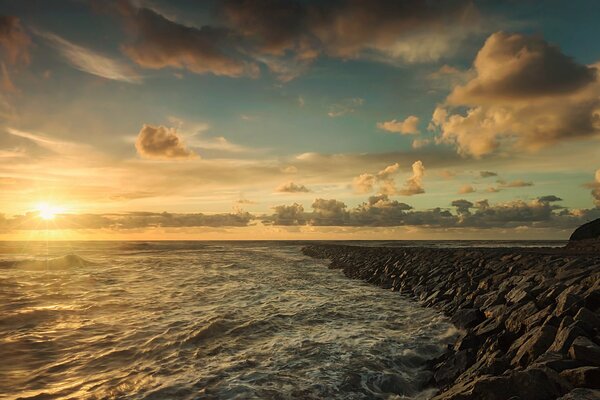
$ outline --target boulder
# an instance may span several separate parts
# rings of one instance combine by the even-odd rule
[[[600,400],[600,390],[596,390],[579,388],[573,390],[567,394],[557,399],[558,400]]]
[[[578,336],[573,342],[569,350],[569,354],[572,359],[578,360],[590,365],[600,366],[600,346],[597,345],[588,338],[583,336]]]
[[[569,241],[578,241],[583,240],[596,239],[600,238],[600,218],[595,220],[584,224],[577,228],[572,234],[569,239]]]
[[[557,328],[551,325],[543,325],[543,326],[536,328],[529,339],[518,349],[515,356],[512,361],[513,365],[527,366],[548,349],[553,343],[557,332]]]
[[[600,389],[600,367],[590,366],[583,367],[572,369],[568,369],[561,372],[560,375],[568,381],[575,387],[584,387],[594,389]]]
[[[460,309],[452,316],[451,321],[456,327],[463,329],[468,329],[473,327],[477,325],[485,319],[484,315],[479,309],[469,308],[464,309]]]

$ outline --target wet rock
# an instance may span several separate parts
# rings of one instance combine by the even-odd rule
[[[600,366],[600,346],[597,345],[585,336],[578,336],[573,342],[569,350],[569,354],[572,359],[584,362],[585,364]]]
[[[441,363],[436,366],[434,375],[434,379],[438,385],[443,386],[451,383],[473,363],[474,359],[474,353],[470,350],[462,350],[453,354]]]
[[[572,369],[568,369],[561,372],[560,375],[568,381],[575,387],[583,387],[595,389],[600,389],[600,367],[588,366]]]
[[[459,310],[452,316],[451,321],[455,326],[462,329],[466,329],[471,328],[477,325],[485,319],[484,314],[478,309],[468,308]]]

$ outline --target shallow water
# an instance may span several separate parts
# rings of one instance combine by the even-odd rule
[[[164,399],[330,398],[349,399],[384,398],[429,398],[433,392],[420,389],[429,376],[422,368],[425,360],[439,355],[446,344],[453,341],[454,329],[437,312],[421,307],[395,293],[344,277],[339,271],[327,269],[322,261],[302,256],[299,244],[273,243],[158,242],[68,243],[14,243],[0,243],[0,398],[99,398]]]

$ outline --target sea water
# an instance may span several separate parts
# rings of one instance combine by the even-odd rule
[[[455,337],[455,329],[435,310],[424,308],[394,292],[347,278],[338,270],[327,269],[327,262],[303,256],[300,243],[270,242],[5,242],[0,244],[0,398],[145,399],[426,399],[434,393],[425,386],[430,377],[425,368],[426,360],[437,357]]]

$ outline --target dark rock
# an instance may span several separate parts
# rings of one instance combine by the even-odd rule
[[[591,239],[596,239],[600,238],[600,218],[593,221],[584,224],[577,228],[572,234],[569,239],[569,241],[577,241]]]
[[[589,333],[591,334],[595,331],[600,331],[600,317],[595,313],[584,307],[585,308],[581,308],[575,316],[574,319],[582,323],[582,327]]]
[[[581,362],[576,360],[568,359],[566,355],[556,352],[548,351],[541,355],[534,363],[531,367],[546,367],[551,369],[557,372],[561,372],[568,369],[574,369],[585,365]]]
[[[569,350],[569,354],[573,359],[581,361],[586,363],[592,365],[600,366],[600,346],[597,345],[585,336],[578,336],[574,341]]]
[[[470,350],[462,350],[450,356],[444,361],[435,367],[434,379],[438,385],[443,386],[451,383],[473,363],[474,359],[474,353]]]
[[[585,335],[585,333],[574,321],[570,316],[566,316],[562,321],[556,336],[555,340],[548,350],[558,352],[567,353],[573,342],[576,338],[580,336]]]
[[[558,400],[600,400],[600,390],[578,388],[571,391],[567,394],[557,399]]]
[[[517,351],[512,361],[513,365],[525,366],[530,364],[538,357],[547,350],[554,341],[557,330],[557,328],[551,325],[544,325],[535,329],[530,337]]]
[[[478,309],[468,308],[459,310],[452,316],[451,321],[455,326],[462,329],[466,329],[471,328],[477,325],[485,319],[484,314]]]
[[[573,369],[568,369],[561,372],[560,375],[568,381],[575,387],[583,387],[595,389],[600,389],[600,367],[587,366]]]

